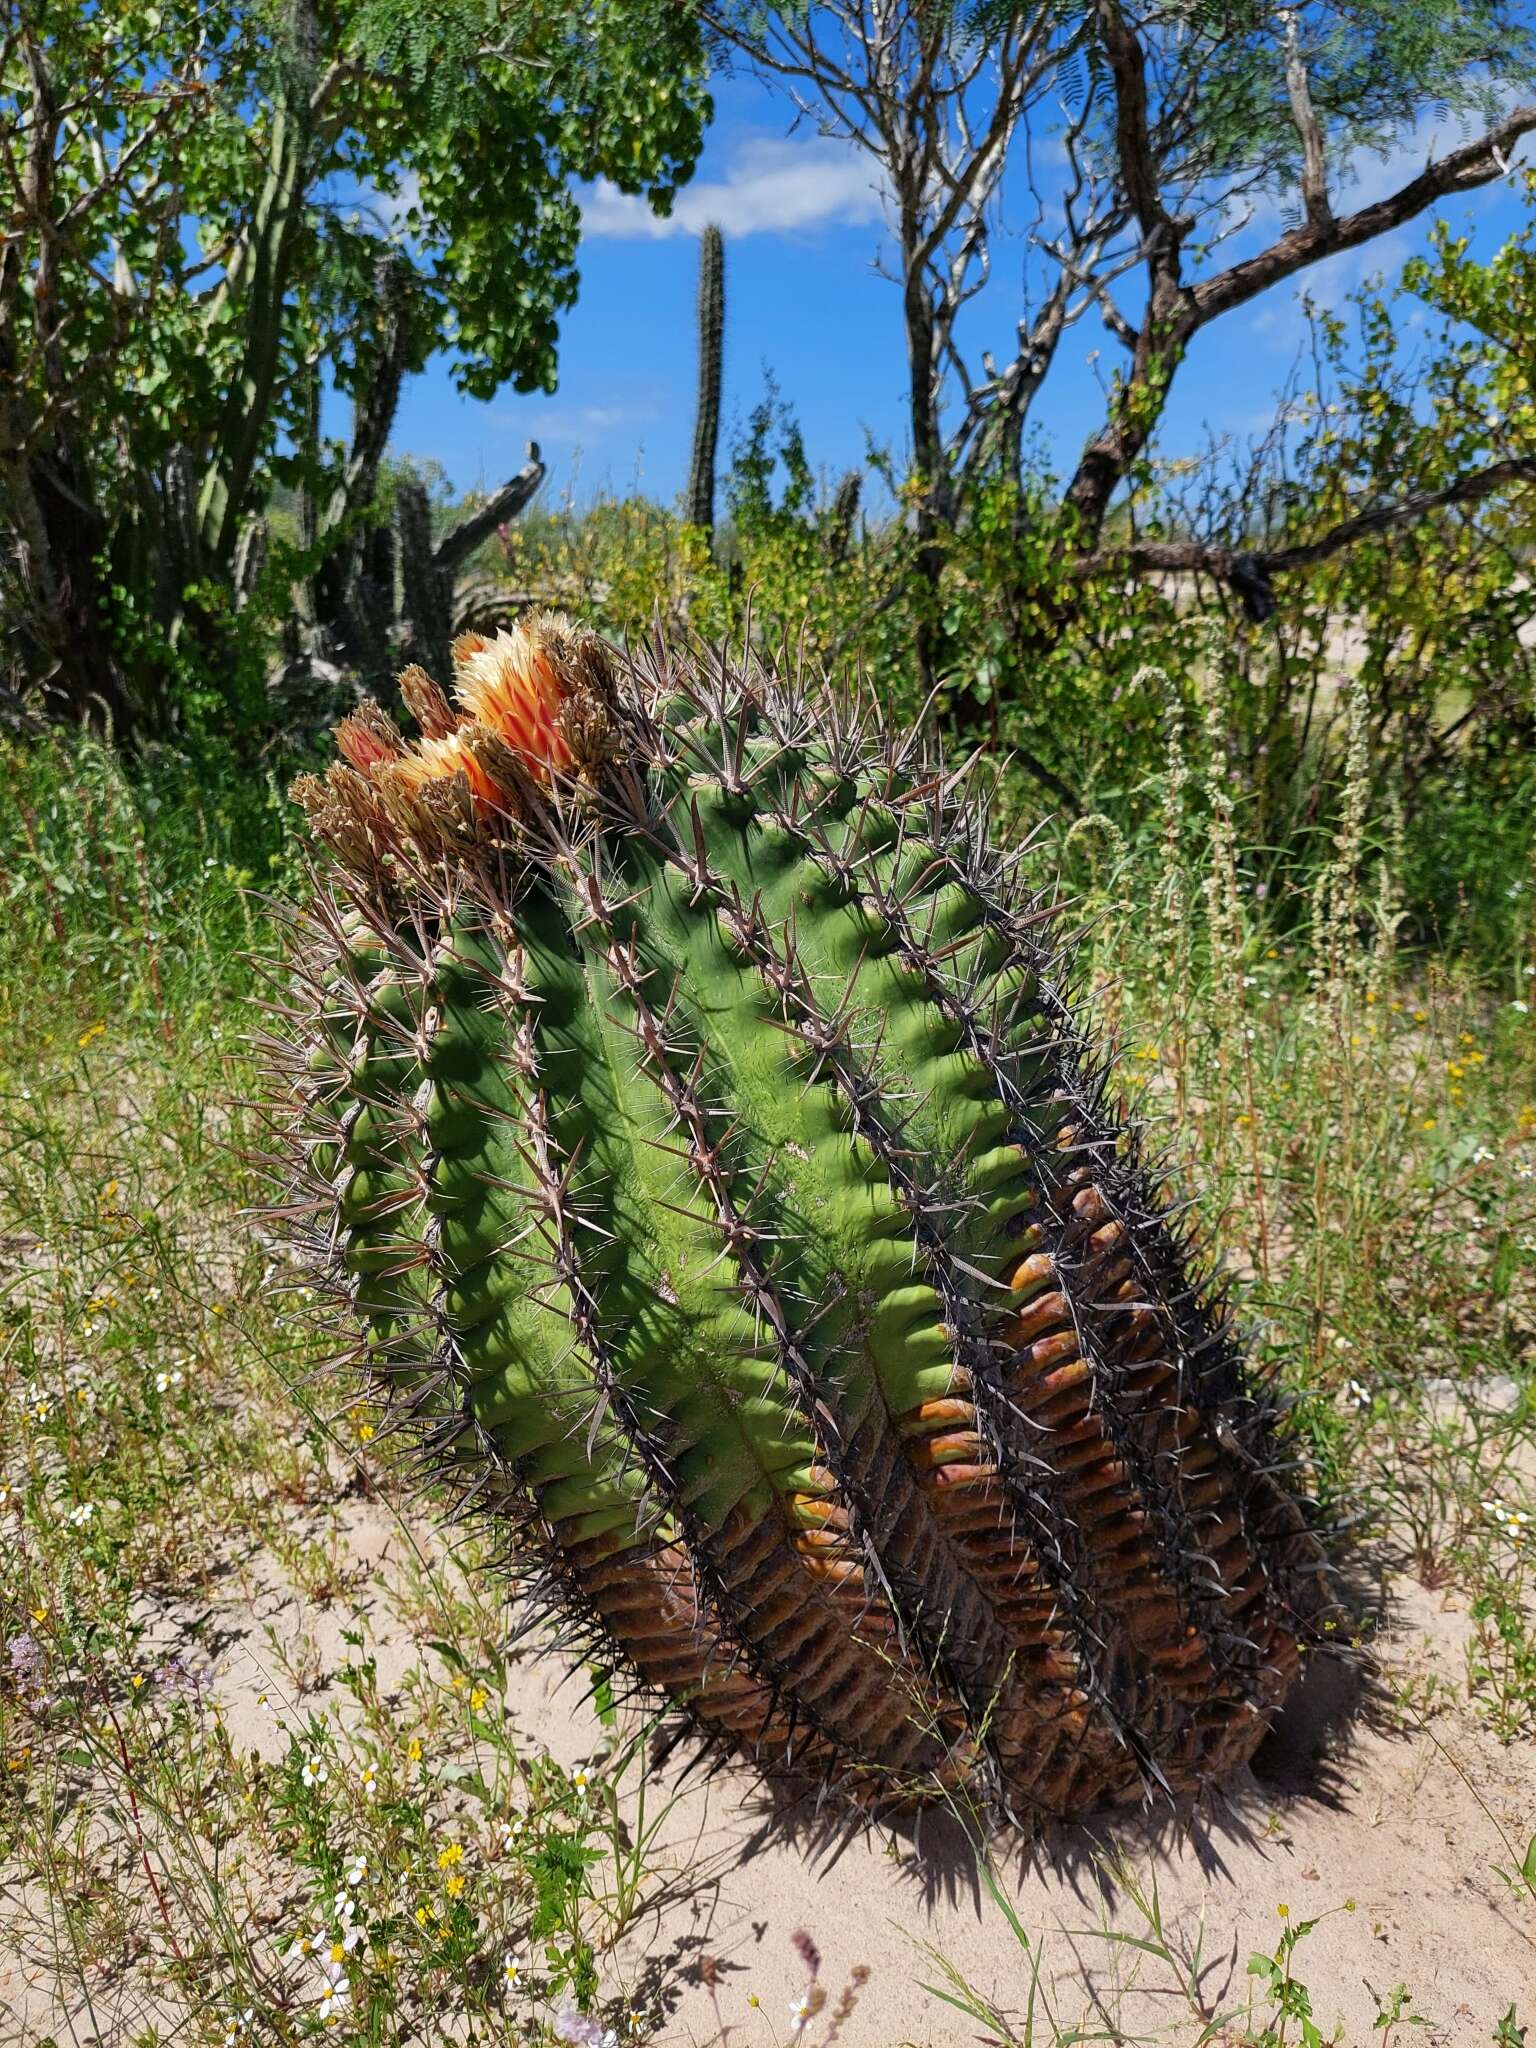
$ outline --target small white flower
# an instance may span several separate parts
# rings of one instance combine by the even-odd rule
[[[344,1959],[355,1951],[364,1939],[363,1929],[349,1923],[344,1923],[340,1934],[326,1945],[325,1952],[321,1958],[321,1966],[328,1976],[340,1976],[344,1967]]]
[[[359,1852],[347,1867],[345,1874],[345,1882],[349,1888],[360,1887],[366,1882],[369,1870],[369,1863],[365,1854]]]
[[[343,1928],[349,1927],[356,1915],[356,1902],[349,1891],[338,1892],[333,1902],[333,1912]]]
[[[10,1505],[14,1497],[14,1488],[7,1482],[0,1482],[0,1510]]]
[[[325,1930],[321,1929],[310,1933],[303,1933],[297,1936],[286,1952],[286,1960],[294,1961],[320,1957],[328,1946]]]
[[[71,1526],[78,1528],[86,1526],[96,1513],[94,1503],[79,1503],[69,1511],[68,1520]]]
[[[309,1758],[304,1764],[301,1774],[302,1784],[308,1789],[328,1782],[329,1770],[321,1758]]]
[[[161,1370],[155,1374],[155,1385],[157,1393],[164,1394],[184,1383],[184,1375],[178,1370]]]
[[[505,1988],[509,1990],[519,1989],[522,1981],[520,1960],[517,1954],[509,1952],[504,1959],[503,1976]]]
[[[348,2003],[350,1991],[349,1979],[344,1975],[340,1975],[326,1982],[319,2001],[319,2015],[327,2024],[335,2020]]]
[[[359,1786],[364,1796],[370,1798],[376,1795],[378,1788],[377,1772],[371,1764],[363,1767],[359,1777]]]
[[[803,1995],[789,2003],[788,2014],[792,2035],[796,2038],[803,2033],[812,2017],[809,1996]]]
[[[501,1847],[504,1853],[510,1851],[525,1832],[525,1823],[523,1819],[517,1818],[509,1823],[503,1825],[501,1833]]]
[[[1496,1157],[1495,1153],[1487,1147],[1478,1147],[1473,1154],[1473,1164],[1479,1164],[1488,1163]]]
[[[1346,1384],[1346,1393],[1356,1406],[1367,1411],[1372,1406],[1372,1396],[1370,1390],[1360,1380],[1351,1378]]]
[[[1511,1003],[1510,1007],[1518,1014],[1525,1015],[1529,1013],[1529,1007],[1527,1003],[1521,1000],[1516,1000]]]
[[[229,2015],[226,2021],[223,2039],[225,2048],[234,2048],[246,2035],[254,2016],[254,2007],[248,2006],[238,2013]]]
[[[588,1775],[584,1769],[579,1768],[572,1774],[572,1783],[575,1790],[581,1793],[585,1793],[589,1785]]]

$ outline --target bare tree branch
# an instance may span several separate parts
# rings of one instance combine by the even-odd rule
[[[527,443],[527,459],[523,468],[497,491],[485,505],[461,521],[446,534],[434,550],[434,564],[441,574],[452,574],[497,528],[521,512],[536,493],[546,474],[538,443]]]
[[[1185,221],[1170,214],[1158,185],[1156,155],[1147,121],[1146,52],[1116,0],[1098,0],[1099,17],[1116,92],[1116,141],[1120,172],[1147,241],[1148,299],[1133,366],[1111,418],[1086,446],[1064,500],[1076,517],[1079,548],[1093,554],[1113,494],[1152,438],[1176,366],[1194,335],[1220,317],[1333,254],[1369,243],[1419,215],[1441,198],[1487,184],[1507,172],[1509,151],[1536,126],[1536,105],[1520,105],[1482,136],[1435,160],[1393,193],[1345,216],[1334,215],[1323,186],[1315,186],[1308,217],[1258,253],[1209,278],[1189,284],[1182,275],[1181,250]]]
[[[1324,223],[1306,221],[1281,236],[1266,249],[1189,288],[1194,330],[1254,298],[1275,284],[1336,253],[1364,245],[1419,216],[1440,199],[1484,186],[1508,174],[1510,151],[1536,127],[1536,104],[1517,105],[1502,121],[1477,138],[1426,165],[1423,171],[1391,194],[1343,217],[1330,214]]]
[[[1248,601],[1267,589],[1272,577],[1316,565],[1371,537],[1414,523],[1441,509],[1483,501],[1506,486],[1536,483],[1536,457],[1507,457],[1437,489],[1417,492],[1346,518],[1311,540],[1282,548],[1246,550],[1199,540],[1136,540],[1077,557],[1070,565],[1071,579],[1079,584],[1114,574],[1208,573],[1233,586]]]
[[[1182,241],[1191,223],[1170,213],[1163,198],[1150,124],[1146,55],[1143,43],[1116,0],[1097,0],[1096,17],[1113,79],[1115,106],[1115,145],[1122,185],[1140,229],[1148,279],[1146,311],[1135,339],[1132,368],[1115,402],[1111,417],[1085,448],[1063,501],[1075,517],[1084,546],[1096,541],[1113,494],[1149,439],[1173,365],[1192,329],[1182,269]]]
[[[1318,228],[1326,227],[1331,215],[1327,184],[1326,162],[1323,133],[1312,102],[1309,77],[1301,46],[1299,10],[1290,6],[1282,8],[1280,16],[1285,45],[1285,70],[1288,99],[1303,151],[1301,186],[1304,210],[1309,223]]]

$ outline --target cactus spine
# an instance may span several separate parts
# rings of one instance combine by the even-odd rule
[[[700,243],[698,306],[699,350],[697,411],[686,501],[686,520],[712,537],[714,528],[715,477],[721,397],[724,317],[724,268],[723,239],[720,228],[712,223],[704,228]]]
[[[990,843],[975,793],[833,694],[715,654],[655,648],[625,664],[593,636],[549,616],[455,643],[456,704],[416,670],[401,685],[424,736],[412,744],[372,705],[337,729],[344,760],[296,788],[321,842],[319,881],[296,961],[306,1001],[290,1042],[292,1200],[370,1370],[433,1465],[520,1530],[519,1553],[573,1629],[776,1776],[814,1775],[877,1807],[958,1791],[1022,1822],[1199,1786],[1250,1754],[1288,1688],[1326,1597],[1319,1547],[1278,1474],[1270,1407],[1246,1374],[1224,1302],[1159,1201],[1069,1005],[1046,911]]]

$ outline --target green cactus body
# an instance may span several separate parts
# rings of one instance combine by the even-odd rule
[[[1323,1597],[1317,1544],[1275,1476],[1270,1417],[1091,1068],[1036,904],[993,852],[963,789],[925,773],[901,744],[769,675],[657,652],[615,680],[608,650],[556,620],[458,646],[464,717],[435,695],[417,706],[429,739],[412,749],[376,710],[340,728],[348,764],[299,792],[331,854],[300,965],[314,1002],[294,1048],[295,1151],[320,1220],[314,1246],[362,1334],[361,1355],[440,1469],[515,1524],[557,1607],[712,1732],[777,1774],[813,1773],[878,1806],[961,1789],[1018,1820],[1077,1814],[1160,1787],[1185,1792],[1249,1754],[1289,1685]]]

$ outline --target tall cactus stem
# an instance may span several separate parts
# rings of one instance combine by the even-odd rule
[[[712,539],[715,521],[716,464],[721,400],[725,298],[723,237],[717,224],[706,225],[700,239],[698,302],[698,380],[696,419],[686,498],[686,519]]]

